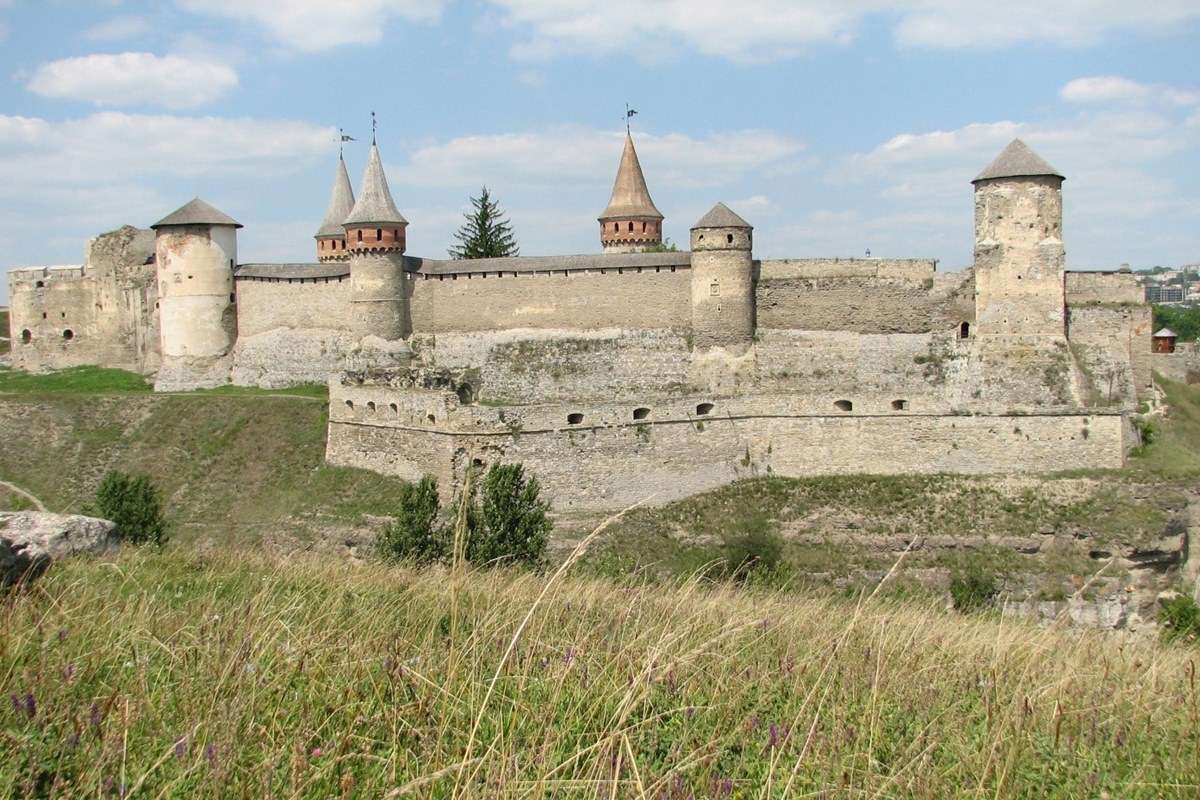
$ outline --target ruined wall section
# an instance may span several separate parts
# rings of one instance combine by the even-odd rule
[[[412,284],[411,308],[413,331],[417,334],[464,333],[526,328],[554,329],[649,328],[690,328],[690,280],[687,266],[659,266],[534,272],[474,274],[417,274]]]
[[[1151,362],[1152,309],[1144,301],[1143,292],[1134,275],[1120,272],[1066,272],[1065,277],[1066,329],[1071,351],[1079,368],[1083,402],[1092,407],[1110,405],[1130,409],[1153,393]]]
[[[34,371],[92,364],[150,373],[158,367],[157,289],[154,278],[154,241],[152,232],[127,226],[89,240],[82,266],[24,268],[10,272],[11,316],[14,367]]]
[[[812,331],[850,331],[867,334],[896,333],[925,333],[936,330],[954,330],[963,322],[972,323],[975,317],[972,273],[936,273],[936,261],[929,259],[896,260],[876,259],[789,259],[759,261],[756,295],[758,328]]]
[[[1154,372],[1169,380],[1190,384],[1200,384],[1200,345],[1194,342],[1187,343],[1177,343],[1175,353],[1154,353],[1150,355],[1150,365]]]
[[[464,405],[450,392],[352,380],[332,383],[328,459],[333,464],[360,467],[409,478],[433,473],[444,491],[451,491],[469,468],[500,462],[522,462],[542,483],[546,495],[559,510],[608,510],[643,501],[659,504],[754,475],[774,474],[788,477],[861,473],[875,474],[1033,472],[1123,466],[1128,431],[1120,414],[1078,414],[956,415],[880,409],[811,413],[800,399],[775,395],[722,400],[698,395],[645,406],[605,402],[498,407]]]

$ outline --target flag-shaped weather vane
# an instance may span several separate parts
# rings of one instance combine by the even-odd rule
[[[357,141],[355,138],[345,133],[344,128],[338,127],[339,137],[339,156],[343,156],[343,143]]]
[[[625,120],[628,134],[630,127],[630,120],[634,115],[639,114],[637,110],[631,108],[627,102],[625,105]]]

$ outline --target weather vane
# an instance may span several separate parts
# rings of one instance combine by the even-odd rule
[[[345,133],[343,128],[339,127],[338,129],[339,133],[339,157],[343,157],[343,143],[355,141],[354,137],[350,136]]]
[[[638,114],[638,110],[633,109],[632,110],[627,102],[625,105],[625,121],[628,134],[630,131],[630,120],[634,115]]]
[[[376,143],[376,115],[374,111],[371,111],[372,138],[372,144],[375,145]]]

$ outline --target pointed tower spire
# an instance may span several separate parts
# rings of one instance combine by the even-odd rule
[[[317,257],[320,262],[344,260],[348,257],[343,221],[348,217],[354,206],[354,196],[344,159],[339,155],[327,210],[319,229],[314,237],[317,241]]]
[[[598,219],[601,225],[601,241],[606,252],[638,252],[662,243],[662,226],[663,216],[654,204],[648,189],[630,132],[627,130],[624,147],[612,193],[608,206]]]
[[[1055,168],[1039,156],[1025,143],[1017,137],[971,182],[975,183],[985,180],[1005,178],[1032,177],[1054,177],[1065,180],[1064,176]]]
[[[343,221],[349,249],[398,250],[404,252],[407,220],[400,214],[391,195],[377,144],[371,144],[368,161],[360,186],[360,193],[349,214]]]

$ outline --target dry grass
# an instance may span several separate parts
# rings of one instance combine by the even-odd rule
[[[194,797],[579,797],[583,798],[794,797],[1195,797],[1200,785],[1196,652],[1089,632],[1051,630],[875,600],[855,602],[758,593],[692,581],[671,586],[619,583],[511,572],[422,572],[295,560],[285,563],[246,553],[199,554],[126,552],[108,562],[68,562],[0,604],[0,795]]]

